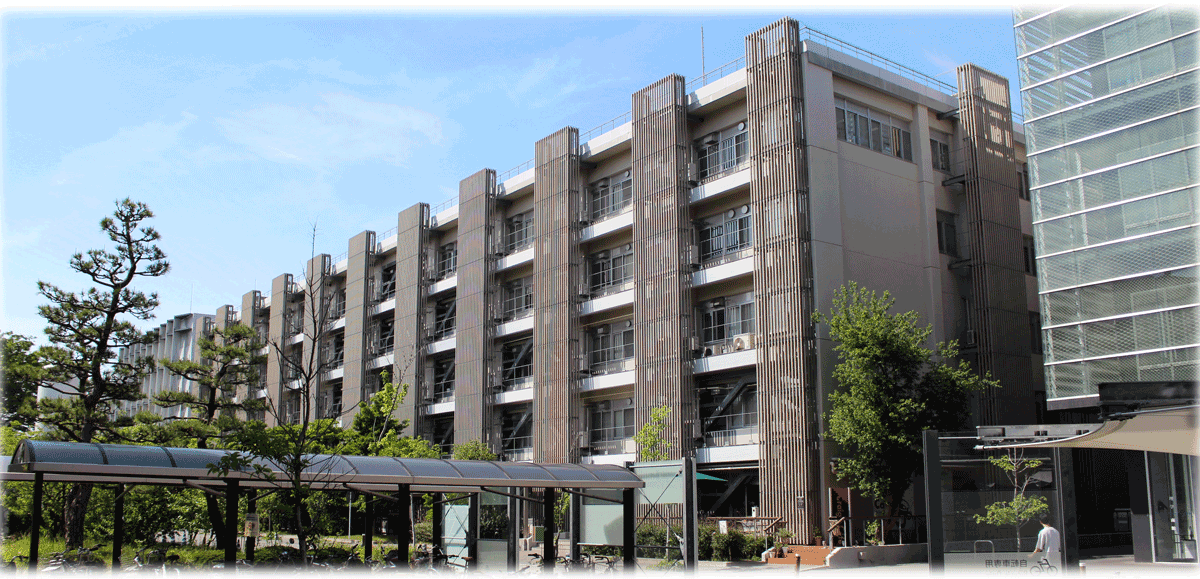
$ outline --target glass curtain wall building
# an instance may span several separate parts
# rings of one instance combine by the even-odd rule
[[[1099,382],[1195,380],[1197,376],[1197,185],[1198,181],[1197,126],[1197,11],[1176,7],[1028,8],[1014,13],[1027,132],[1048,400],[1050,410],[1094,406]]]
[[[1095,416],[1101,406],[1098,395],[1100,383],[1197,381],[1199,299],[1197,289],[1197,197],[1200,167],[1197,92],[1200,81],[1197,53],[1198,13],[1194,8],[1143,5],[1119,7],[1029,7],[1015,9],[1014,17],[1026,127],[1048,410]],[[1127,458],[1135,549],[1137,560],[1196,561],[1195,457],[1151,452],[1130,453]]]

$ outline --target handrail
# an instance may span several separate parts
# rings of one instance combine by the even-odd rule
[[[801,40],[810,39],[830,44],[829,48],[835,48],[856,57],[906,78],[917,82],[926,86],[952,95],[957,92],[956,87],[906,66],[900,64],[874,53],[813,29],[806,27],[800,30]]]
[[[431,215],[436,215],[440,213],[444,210],[458,203],[458,199],[452,197],[432,206],[431,211]]]
[[[580,134],[579,139],[579,143],[585,143],[594,137],[607,132],[631,120],[631,111],[626,111],[620,115]]]
[[[536,159],[530,159],[502,173],[497,176],[497,182],[502,183],[514,176],[519,174],[532,167]]]
[[[685,90],[688,94],[735,71],[745,68],[745,55],[740,57],[720,66],[716,69],[709,71],[697,78],[687,82]]]

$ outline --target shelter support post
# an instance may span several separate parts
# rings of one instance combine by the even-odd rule
[[[363,534],[362,541],[364,562],[371,560],[373,553],[373,535],[375,526],[374,505],[374,499],[367,495],[363,495],[365,504],[363,522]]]
[[[226,521],[225,528],[226,539],[224,556],[225,568],[226,572],[234,572],[236,567],[237,545],[238,512],[239,500],[239,480],[227,480],[225,493],[226,509],[225,517]]]
[[[40,532],[42,521],[41,513],[42,507],[43,483],[43,473],[37,471],[34,476],[33,496],[31,506],[32,519],[31,524],[30,551],[29,550],[28,572],[32,574],[36,573],[38,562],[38,556]]]
[[[516,487],[508,487],[509,494],[507,506],[507,548],[506,567],[509,572],[516,572],[518,568],[519,538],[520,533],[519,500],[515,495],[521,490]]]
[[[441,501],[444,499],[443,493],[434,493],[433,497],[434,501],[431,516],[431,539],[434,547],[444,551],[443,537],[444,533],[444,506]]]
[[[407,564],[409,560],[409,552],[408,547],[411,542],[411,518],[410,514],[411,504],[409,485],[400,484],[396,495],[397,501],[392,503],[394,515],[391,522],[395,529],[397,545],[401,560]]]
[[[247,514],[253,514],[257,515],[257,497],[258,493],[257,489],[248,489],[247,494]],[[256,537],[252,535],[247,535],[245,543],[245,557],[248,562],[253,562],[256,545]]]
[[[682,554],[685,573],[695,574],[698,557],[696,475],[695,458],[686,456],[683,460],[684,475],[683,480],[683,537]]]
[[[556,493],[554,488],[544,488],[543,508],[544,530],[543,559],[543,565],[546,570],[553,570],[557,553],[557,529],[555,513],[555,505]]]
[[[480,522],[480,511],[481,493],[471,493],[468,498],[468,518],[467,541],[467,557],[466,564],[468,569],[473,569],[477,567],[479,556]]]
[[[1064,574],[1078,574],[1079,570],[1078,523],[1076,512],[1076,500],[1074,484],[1073,461],[1073,451],[1069,448],[1053,448],[1053,457],[1055,468],[1055,485],[1058,495],[1058,511],[1054,517],[1058,522],[1063,543],[1062,562]]]
[[[636,568],[636,549],[635,526],[636,520],[635,497],[636,489],[623,489],[622,503],[623,509],[623,530],[622,534],[623,538],[622,554],[624,571],[631,574]]]
[[[570,496],[569,526],[570,540],[570,558],[573,562],[581,559],[580,539],[582,534],[581,522],[582,496],[573,492]]]
[[[119,484],[114,487],[113,530],[112,546],[113,550],[111,561],[111,567],[114,573],[121,570],[121,552],[123,547],[124,537],[124,499],[126,486],[122,484]]]
[[[940,449],[937,430],[926,430],[923,434],[923,445],[927,539],[928,559],[930,574],[944,574],[944,544],[942,502]]]

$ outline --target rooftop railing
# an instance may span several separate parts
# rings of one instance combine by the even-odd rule
[[[398,227],[394,227],[384,231],[383,233],[379,235],[378,239],[382,242],[382,240],[386,239],[393,236],[397,235],[398,231]]]
[[[745,68],[745,57],[742,56],[711,71],[709,71],[699,77],[687,82],[685,90],[690,93],[704,86],[722,78],[738,70]]]
[[[952,95],[958,91],[956,87],[908,67],[887,59],[874,53],[825,34],[807,27],[800,30],[800,40],[812,40],[820,44],[855,57],[905,78],[934,89]]]
[[[595,137],[603,134],[614,129],[619,126],[631,121],[631,110],[622,114],[580,134],[579,139],[579,143],[585,143]]]
[[[502,183],[515,176],[533,167],[535,159],[531,159],[501,173],[497,177],[497,182]]]
[[[437,204],[432,206],[431,211],[431,215],[436,215],[449,208],[458,204],[458,199],[453,197],[445,200]]]

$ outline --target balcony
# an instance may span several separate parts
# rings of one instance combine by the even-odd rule
[[[724,430],[705,432],[703,447],[725,447],[747,445],[757,445],[759,441],[759,429],[757,424]],[[745,421],[757,421],[757,415],[749,414],[726,417],[730,419],[739,419]]]
[[[701,264],[701,269],[692,274],[692,287],[698,287],[719,282],[754,273],[753,248],[745,248],[740,251],[725,255],[718,259]]]
[[[593,430],[589,432],[589,447],[587,452],[588,456],[629,454],[637,452],[633,438],[624,436],[626,428]]]
[[[532,461],[534,456],[533,450],[531,446],[532,442],[532,437],[526,437],[513,440],[524,440],[529,446],[509,449],[505,449],[501,454],[504,461],[511,462]]]

